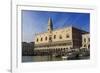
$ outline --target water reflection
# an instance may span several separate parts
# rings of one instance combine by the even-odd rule
[[[63,59],[60,57],[47,56],[22,56],[22,62],[35,62],[48,61],[59,61]]]
[[[64,59],[60,57],[48,56],[22,56],[22,62],[37,62],[50,61],[59,61],[66,60],[68,59]],[[81,60],[85,59],[85,60],[90,58],[88,57],[90,56],[86,57],[83,57],[72,59],[69,60],[80,60],[83,59]]]

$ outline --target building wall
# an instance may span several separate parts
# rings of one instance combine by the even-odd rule
[[[45,46],[45,49],[48,49],[49,48],[50,49],[50,47],[52,47],[52,48],[69,48],[69,47],[72,47],[72,27],[63,28],[63,29],[57,29],[52,31],[51,33],[50,32],[40,33],[40,34],[36,35],[36,37],[35,37],[35,46],[39,46],[39,47],[36,47],[36,49],[43,49],[43,47]],[[51,42],[49,41],[50,39],[49,39],[51,37]],[[41,41],[41,38],[42,38],[42,41]],[[51,46],[49,46],[49,43]],[[39,40],[37,41],[37,39]],[[46,38],[48,38],[46,39]],[[49,46],[49,47],[48,46]]]
[[[36,48],[38,49],[42,49],[44,46],[46,50],[47,48],[48,50],[48,45],[50,50],[50,47],[55,48],[62,48],[60,47],[65,48],[80,48],[82,45],[82,33],[84,32],[85,34],[85,32],[76,28],[70,27],[66,27],[68,28],[58,29],[54,30],[51,32],[39,33],[41,34],[36,35],[35,40],[35,45],[40,46]],[[51,43],[49,40],[50,36],[51,38]],[[42,41],[41,39],[42,37]],[[38,42],[37,40],[38,38]]]
[[[53,42],[60,41],[72,40],[72,31],[71,27],[66,28],[60,29],[53,31],[53,36],[52,34],[53,40]],[[56,35],[56,38],[53,37]]]
[[[41,33],[35,36],[35,44],[48,43],[48,33],[46,31],[45,33]],[[46,39],[47,37],[47,41]]]
[[[65,28],[52,31],[52,33],[49,33],[47,32],[36,35],[35,40],[35,44],[48,43],[49,43],[49,35],[51,35],[51,38],[52,42],[62,41],[71,40],[72,40],[72,30],[70,26],[69,28]],[[46,38],[47,38],[47,39],[46,40]],[[38,40],[37,41],[37,39],[38,39]],[[42,39],[42,40],[41,41],[41,39]]]
[[[72,31],[72,33],[73,45],[74,48],[80,48],[82,45],[82,33],[85,31],[81,30],[78,29],[74,28],[73,28]]]
[[[83,34],[82,37],[82,48],[86,48],[89,49],[90,47],[90,35],[88,34]]]

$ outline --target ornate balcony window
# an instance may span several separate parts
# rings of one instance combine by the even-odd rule
[[[47,36],[46,35],[45,40],[47,40]]]
[[[66,38],[69,38],[69,35],[67,33]]]
[[[62,39],[62,36],[60,34],[59,38]]]
[[[56,35],[54,35],[54,39],[56,39]]]

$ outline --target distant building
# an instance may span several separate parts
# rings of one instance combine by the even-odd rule
[[[28,42],[22,42],[22,55],[24,56],[33,55],[34,47],[34,42],[26,43]]]
[[[87,32],[76,28],[71,26],[69,27],[67,27],[59,29],[53,29],[53,26],[52,21],[49,17],[48,24],[48,31],[47,32],[39,33],[35,35],[35,46],[34,50],[59,50],[57,49],[61,50],[74,49],[76,49],[82,47],[82,45],[86,44],[82,42],[82,38],[86,36],[81,34],[83,34],[87,33]]]
[[[82,48],[90,49],[90,34],[88,33],[84,34],[82,36]]]

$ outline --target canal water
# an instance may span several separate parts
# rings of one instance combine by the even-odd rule
[[[63,59],[59,57],[57,57],[45,56],[22,56],[22,62],[35,62],[48,61],[59,61]]]
[[[60,61],[67,60],[60,57],[48,56],[22,56],[22,62],[38,62],[51,61]],[[74,59],[74,60],[87,59],[89,59],[89,57],[80,57],[82,58]]]

